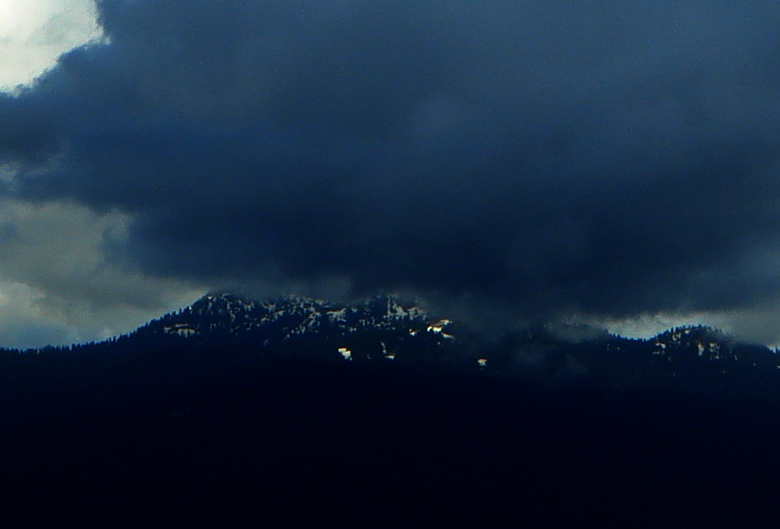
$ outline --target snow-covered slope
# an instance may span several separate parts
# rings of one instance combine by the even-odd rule
[[[383,357],[391,360],[402,350],[415,346],[442,347],[453,341],[453,337],[445,332],[450,320],[436,320],[416,306],[404,306],[393,296],[378,296],[356,304],[342,305],[301,297],[282,297],[263,302],[228,293],[218,293],[205,296],[189,306],[153,321],[137,330],[132,336],[147,338],[179,338],[191,343],[217,343],[246,344],[268,349],[318,348],[347,359]]]

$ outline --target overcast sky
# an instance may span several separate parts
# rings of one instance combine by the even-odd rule
[[[765,343],[780,342],[780,7],[775,1],[599,0],[573,2],[525,1],[396,1],[101,0],[97,8],[99,31],[82,3],[55,1],[83,14],[45,19],[46,34],[79,40],[27,88],[0,97],[0,341],[12,346],[122,332],[211,288],[238,288],[267,296],[285,292],[344,298],[389,291],[418,296],[441,312],[505,322],[562,320],[599,322],[629,333],[687,320],[713,324]],[[19,75],[20,63],[1,61],[2,75]],[[27,7],[9,10],[26,21]]]

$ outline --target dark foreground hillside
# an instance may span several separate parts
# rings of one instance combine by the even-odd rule
[[[694,397],[572,389],[543,390],[524,381],[422,367],[274,359],[236,351],[150,351],[134,355],[86,358],[75,355],[36,360],[6,360],[2,374],[0,523],[23,525],[42,517],[62,521],[74,516],[113,526],[141,522],[178,527],[190,524],[340,522],[370,527],[397,521],[409,526],[438,526],[455,521],[535,526],[590,523],[598,526],[691,527],[775,526],[780,519],[780,429],[777,406],[759,402],[716,402]]]

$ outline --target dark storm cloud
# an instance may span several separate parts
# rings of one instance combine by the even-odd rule
[[[780,8],[771,2],[604,1],[576,2],[352,1],[216,2],[203,0],[137,1],[103,0],[98,6],[109,43],[72,50],[34,87],[18,97],[0,97],[0,160],[16,167],[16,178],[3,184],[7,194],[33,201],[69,199],[101,211],[119,209],[135,218],[125,255],[150,272],[221,283],[263,280],[313,283],[347,277],[358,293],[391,290],[417,291],[443,299],[479,299],[542,317],[570,311],[616,317],[660,310],[722,310],[748,307],[780,294],[780,134]]]

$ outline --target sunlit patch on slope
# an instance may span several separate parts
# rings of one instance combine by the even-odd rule
[[[351,350],[345,347],[339,347],[338,351],[345,360],[350,361],[352,360],[352,354]]]
[[[452,323],[452,321],[447,319],[442,319],[430,324],[426,329],[427,331],[432,333],[439,334],[443,337],[449,339],[454,339],[454,336],[446,333],[444,333],[444,329]]]

